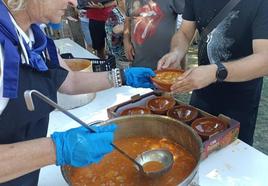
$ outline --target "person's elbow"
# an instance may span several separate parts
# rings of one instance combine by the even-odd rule
[[[256,58],[257,63],[259,63],[261,68],[261,71],[263,71],[263,75],[268,76],[268,49],[267,51],[268,45],[268,39],[257,39],[253,40],[253,55],[257,57]]]
[[[72,95],[77,94],[76,91],[76,83],[75,79],[76,81],[75,73],[70,71],[69,72],[65,80],[62,84],[58,90],[60,93],[69,94],[67,95]]]

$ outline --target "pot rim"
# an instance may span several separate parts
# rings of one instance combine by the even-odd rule
[[[134,117],[137,118],[158,118],[167,119],[175,122],[180,124],[187,128],[187,130],[191,131],[192,134],[195,138],[196,139],[199,146],[199,151],[200,153],[199,158],[197,161],[196,165],[192,171],[182,182],[177,185],[180,186],[184,186],[189,185],[195,176],[197,176],[198,172],[198,170],[201,160],[201,156],[203,152],[203,146],[201,138],[194,130],[194,129],[187,125],[182,122],[175,119],[167,116],[159,115],[146,114],[144,115],[132,115],[122,116],[106,120],[97,124],[98,125],[104,125],[109,124],[116,121]],[[71,186],[70,180],[69,180],[65,170],[64,171],[64,166],[61,166],[61,170],[63,177],[67,184]]]

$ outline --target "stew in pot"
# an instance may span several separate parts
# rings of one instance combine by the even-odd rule
[[[70,179],[73,186],[144,186],[173,186],[177,185],[185,179],[192,171],[195,167],[197,163],[196,159],[187,151],[181,146],[167,139],[154,138],[146,137],[132,137],[130,138],[123,138],[115,141],[115,144],[130,155],[131,157],[136,158],[138,154],[148,150],[156,149],[161,148],[165,148],[169,150],[173,154],[174,158],[174,162],[173,166],[170,171],[163,175],[159,177],[153,178],[145,177],[139,174],[134,165],[134,164],[115,150],[111,153],[104,157],[104,159],[98,164],[93,164],[87,167],[81,168],[68,167],[67,170],[69,173]]]

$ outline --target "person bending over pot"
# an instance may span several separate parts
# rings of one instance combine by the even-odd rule
[[[125,84],[134,87],[152,87],[149,77],[155,75],[151,69],[145,68],[131,68],[121,72],[117,69],[107,72],[90,73],[69,71],[66,65],[57,53],[53,41],[45,36],[36,23],[59,23],[68,5],[76,6],[76,0],[0,0],[0,10],[1,14],[0,19],[0,168],[0,185],[25,185],[29,186],[38,184],[39,168],[49,165],[54,164],[61,166],[68,165],[79,167],[88,165],[92,163],[98,163],[105,155],[113,150],[111,145],[116,128],[116,124],[112,124],[108,126],[95,127],[96,133],[92,133],[82,127],[74,128],[64,132],[55,132],[50,137],[46,137],[49,118],[49,113],[54,109],[42,101],[35,100],[36,106],[36,111],[32,112],[28,111],[24,99],[24,91],[30,89],[35,89],[55,101],[57,91],[67,94],[80,94],[99,91],[113,87],[118,87]]]

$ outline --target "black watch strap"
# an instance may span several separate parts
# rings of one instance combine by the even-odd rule
[[[216,76],[217,82],[222,82],[227,78],[228,74],[228,72],[225,66],[220,62],[214,64],[218,65],[217,66]]]

